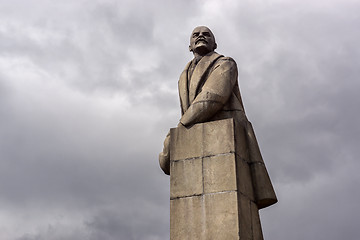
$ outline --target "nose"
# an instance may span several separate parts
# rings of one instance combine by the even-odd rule
[[[198,39],[206,39],[206,37],[201,31],[198,36]]]

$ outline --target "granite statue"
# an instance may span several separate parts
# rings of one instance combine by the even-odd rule
[[[239,223],[238,233],[235,238],[229,237],[229,239],[262,239],[260,223],[258,210],[269,206],[277,202],[276,196],[262,157],[259,148],[252,125],[248,120],[246,116],[238,84],[238,70],[236,62],[231,57],[226,57],[215,52],[217,45],[214,34],[208,27],[200,26],[194,29],[190,37],[189,50],[193,53],[194,57],[186,66],[179,79],[178,86],[181,109],[181,117],[177,129],[181,131],[188,131],[200,124],[209,124],[205,126],[219,126],[212,123],[217,121],[221,124],[226,124],[222,120],[231,120],[234,124],[235,146],[237,144],[234,165],[235,170],[234,180],[225,180],[237,182],[234,190],[237,194],[236,200],[238,204],[233,207],[238,208],[236,218]],[[172,154],[171,149],[177,149],[176,141],[170,133],[165,138],[163,151],[159,156],[160,166],[164,173],[170,175],[174,182],[171,186],[176,189],[180,183],[178,177],[171,175],[176,174],[172,167],[172,162],[177,163],[178,159],[171,159]],[[210,232],[206,233],[206,227],[202,227],[200,235],[191,232],[196,230],[171,230],[171,239],[214,239],[216,233],[212,232],[209,238]],[[243,216],[247,210],[240,203],[243,196],[250,195],[246,198],[251,206],[252,216]],[[250,193],[242,194],[239,190],[243,185]],[[208,193],[202,192],[190,196],[203,197]],[[175,200],[171,212],[178,212]],[[190,136],[190,141],[197,141],[198,137]],[[198,220],[204,224],[210,224],[208,220]],[[177,228],[175,222],[175,218],[170,228]],[[245,221],[253,221],[249,224],[241,225]],[[249,176],[246,180],[238,174]],[[225,168],[225,172],[224,179],[229,177]],[[222,193],[230,189],[223,189],[218,193]],[[202,186],[206,185],[202,176]],[[236,135],[242,135],[244,140],[235,140],[243,138]],[[254,228],[250,234],[248,228]],[[225,227],[219,224],[218,228]],[[179,196],[172,199],[178,200]],[[247,172],[242,173],[245,168]],[[214,156],[210,155],[201,158]],[[193,130],[194,134],[198,130]],[[207,141],[203,139],[198,141]]]

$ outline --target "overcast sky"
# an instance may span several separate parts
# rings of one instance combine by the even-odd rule
[[[265,240],[358,240],[360,235],[360,173],[360,95],[360,2],[356,0],[183,0],[174,1],[168,0],[64,0],[60,1],[40,0],[0,0],[0,240],[169,240],[169,177],[163,174],[158,165],[158,156],[168,129],[177,125],[180,115],[177,87],[178,78],[185,65],[193,57],[188,50],[190,32],[198,25],[205,25],[212,29],[218,44],[217,52],[235,58],[239,68],[239,81],[247,116],[253,124],[264,158],[279,200],[278,204],[260,211]]]

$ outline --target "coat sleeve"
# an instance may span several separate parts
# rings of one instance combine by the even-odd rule
[[[224,57],[218,60],[213,67],[208,77],[200,91],[180,120],[180,123],[186,126],[190,126],[194,124],[204,122],[209,120],[213,116],[220,110],[221,110],[230,97],[232,93],[234,86],[237,81],[237,74],[238,76],[237,67],[235,62],[232,58]]]

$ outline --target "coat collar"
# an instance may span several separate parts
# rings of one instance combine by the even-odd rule
[[[181,73],[178,85],[179,94],[181,107],[182,115],[187,110],[189,106],[188,89],[188,70],[191,64],[191,60],[186,66],[183,72]]]
[[[215,52],[211,52],[203,57],[196,66],[192,75],[190,85],[190,89],[188,89],[188,70],[190,66],[191,61],[186,65],[185,69],[182,73],[180,77],[179,84],[179,91],[182,113],[184,113],[187,109],[196,96],[197,92],[199,86],[206,74],[205,74],[213,64],[218,58],[223,56]]]

